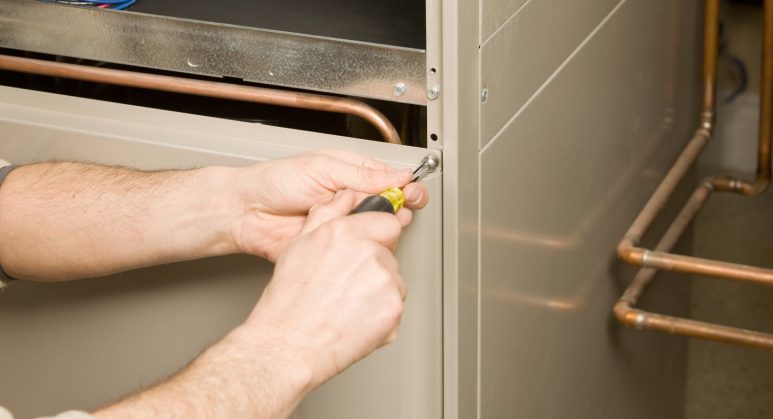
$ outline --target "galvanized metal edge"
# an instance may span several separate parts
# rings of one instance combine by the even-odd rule
[[[397,102],[426,105],[426,64],[425,51],[391,46],[203,22],[135,13],[72,7],[25,0],[2,0],[0,4],[0,47],[194,74],[222,77],[233,77],[253,82]],[[401,84],[405,89],[394,89]]]

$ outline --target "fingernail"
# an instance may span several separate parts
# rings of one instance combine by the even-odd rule
[[[423,197],[423,193],[417,188],[411,188],[407,190],[409,191],[404,191],[405,193],[405,200],[411,203],[416,203],[420,201]]]

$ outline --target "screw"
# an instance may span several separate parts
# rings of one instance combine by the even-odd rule
[[[435,100],[439,97],[440,91],[440,86],[436,84],[431,87],[427,92],[427,98],[430,100]]]
[[[394,85],[393,90],[394,95],[399,97],[403,95],[407,89],[404,83],[398,83]]]
[[[481,102],[485,104],[487,102],[488,96],[489,93],[487,88],[484,88],[481,93]]]

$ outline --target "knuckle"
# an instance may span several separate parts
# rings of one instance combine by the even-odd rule
[[[374,290],[379,293],[390,292],[393,287],[394,289],[394,283],[389,272],[381,266],[376,265],[372,268],[371,279],[370,281]]]
[[[387,337],[385,340],[385,344],[390,344],[396,341],[398,333],[398,331],[397,330],[393,330]]]
[[[324,154],[315,154],[312,159],[309,163],[320,169],[324,172],[329,172],[334,168],[338,166],[335,164],[339,162],[336,159],[328,155]]]
[[[357,172],[358,176],[365,184],[372,183],[378,180],[374,170],[363,165],[359,165],[357,168]]]
[[[369,260],[373,261],[379,259],[383,250],[381,246],[374,242],[369,240],[365,240],[361,245],[362,251],[362,255]]]
[[[387,319],[388,325],[389,323],[390,330],[396,330],[399,326],[401,321],[402,313],[402,309],[400,310],[392,313]]]
[[[391,296],[388,301],[387,306],[387,316],[391,324],[395,325],[399,324],[403,311],[404,307],[404,303],[399,293],[395,292]]]
[[[349,221],[342,217],[329,221],[326,226],[329,234],[337,239],[343,239],[351,237],[353,232],[354,228]]]

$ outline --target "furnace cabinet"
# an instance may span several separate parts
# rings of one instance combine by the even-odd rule
[[[219,115],[123,103],[85,93],[63,94],[50,88],[63,80],[33,82],[17,72],[0,72],[0,157],[19,164],[52,159],[73,159],[154,169],[218,165],[239,166],[313,150],[334,148],[356,151],[402,167],[414,167],[428,152],[442,156],[442,167],[425,180],[432,199],[403,235],[398,255],[409,292],[399,338],[312,393],[292,416],[299,419],[609,418],[681,417],[684,398],[686,353],[684,339],[623,329],[612,318],[611,307],[634,273],[615,260],[615,245],[689,137],[696,113],[701,6],[695,1],[641,0],[494,0],[221,2],[140,0],[126,12],[71,7],[28,0],[7,0],[0,3],[0,53],[91,65],[122,65],[132,70],[212,78],[363,99],[398,119],[411,144],[392,144],[299,126],[289,127]],[[17,282],[0,294],[0,402],[22,418],[72,409],[92,409],[174,373],[245,318],[271,275],[272,265],[248,256],[232,256],[138,270],[110,278],[51,284]],[[650,290],[643,304],[677,314],[686,309],[686,282],[663,280]]]

